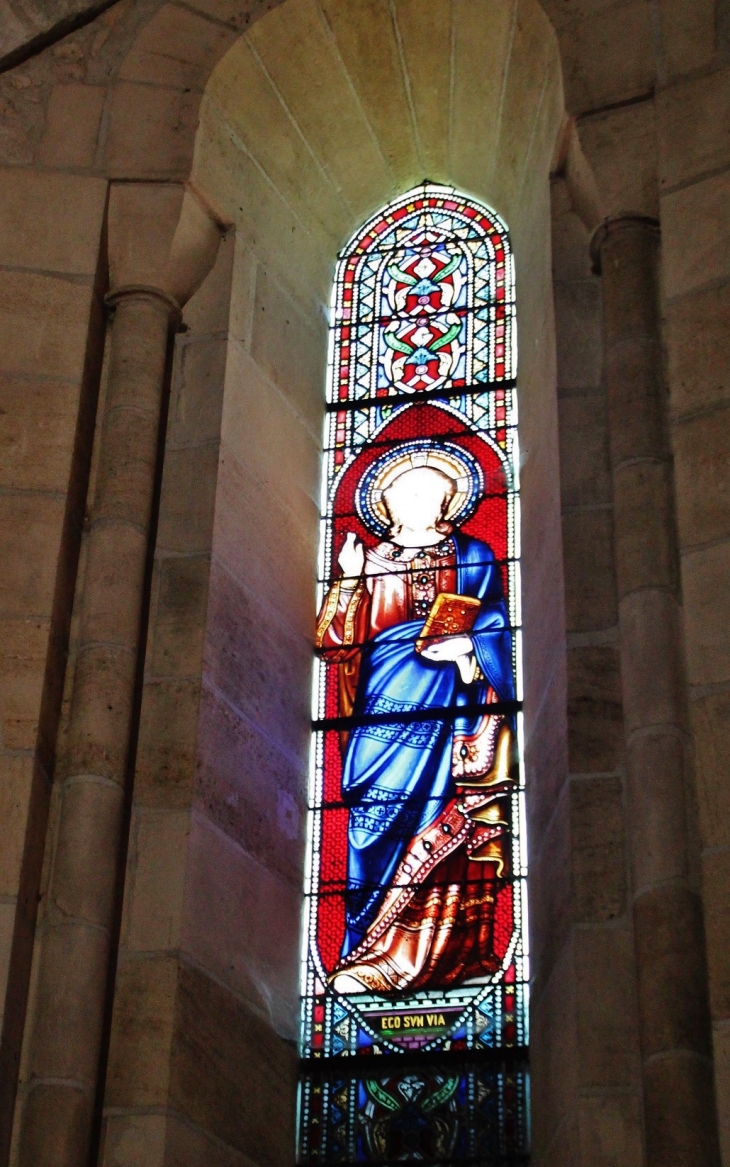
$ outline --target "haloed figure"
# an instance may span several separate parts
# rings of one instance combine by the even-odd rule
[[[331,977],[338,992],[382,992],[440,986],[486,975],[497,968],[492,939],[497,881],[506,874],[510,738],[509,720],[472,708],[512,699],[511,637],[499,569],[490,546],[458,531],[458,524],[472,512],[481,494],[480,471],[474,459],[454,443],[408,442],[385,455],[364,474],[356,495],[360,517],[383,540],[369,550],[350,532],[338,557],[342,574],[327,594],[318,623],[317,642],[321,656],[339,661],[341,713],[361,715],[365,721],[352,729],[344,747],[342,794],[349,811],[346,931],[340,961]],[[440,594],[444,602],[470,596],[470,627],[423,639],[424,624]],[[439,712],[461,706],[472,706],[454,720]]]

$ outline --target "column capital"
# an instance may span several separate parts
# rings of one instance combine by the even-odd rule
[[[112,312],[122,300],[138,299],[158,301],[163,305],[168,315],[171,331],[177,331],[182,319],[182,310],[177,300],[171,295],[162,289],[154,286],[142,284],[127,284],[114,288],[104,296],[104,302],[108,310]]]
[[[601,252],[604,243],[609,236],[623,230],[630,229],[642,228],[658,236],[660,232],[660,224],[658,219],[644,214],[636,213],[627,213],[605,218],[595,229],[590,240],[589,249],[593,274],[602,275]]]

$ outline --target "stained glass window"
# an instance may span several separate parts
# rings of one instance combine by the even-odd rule
[[[299,1160],[301,1164],[526,1162],[528,1138],[526,894],[521,735],[519,527],[515,314],[513,264],[506,226],[495,213],[451,189],[426,183],[394,201],[363,226],[339,257],[332,298],[324,456],[303,969],[302,1071],[300,1087]]]

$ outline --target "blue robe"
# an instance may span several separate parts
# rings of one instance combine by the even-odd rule
[[[452,775],[452,746],[454,731],[473,733],[480,716],[443,720],[400,722],[396,719],[411,712],[485,702],[490,685],[500,701],[513,700],[512,643],[499,566],[487,544],[459,533],[455,535],[458,594],[480,599],[483,604],[470,634],[479,666],[487,681],[464,686],[455,662],[432,662],[417,653],[414,646],[424,621],[408,621],[383,630],[364,646],[354,714],[394,716],[393,723],[357,726],[350,735],[343,770],[343,798],[349,809],[346,933],[342,951],[342,960],[364,939],[411,840],[437,819],[455,793]]]

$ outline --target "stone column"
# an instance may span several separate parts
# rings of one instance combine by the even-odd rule
[[[110,183],[107,212],[109,284],[108,306],[113,310],[103,422],[96,449],[96,482],[92,506],[68,728],[65,764],[60,767],[59,822],[46,844],[47,895],[34,958],[35,1010],[26,1030],[15,1142],[18,1167],[85,1167],[88,1161],[109,992],[109,956],[115,938],[134,762],[133,729],[145,589],[154,493],[159,471],[160,427],[170,336],[180,319],[181,309],[214,265],[223,228],[197,192],[175,183]]]
[[[61,796],[60,818],[39,970],[38,1011],[30,1060],[31,1080],[20,1133],[19,1160],[20,1167],[80,1167],[87,1162],[105,1008],[109,953],[118,892],[120,848],[124,820],[137,661],[154,488],[157,470],[160,420],[170,330],[180,318],[180,307],[170,295],[153,287],[129,286],[116,289],[106,300],[114,310],[106,404],[99,449],[96,491],[92,509],[80,636],[70,715],[68,765]]]
[[[596,268],[602,274],[606,376],[615,515],[615,540],[621,646],[621,670],[625,728],[628,816],[631,844],[633,907],[648,1167],[709,1167],[719,1162],[714,1099],[702,905],[698,881],[684,675],[671,464],[665,414],[657,276],[659,232],[656,220],[636,215],[605,221],[594,235],[591,248]]]

